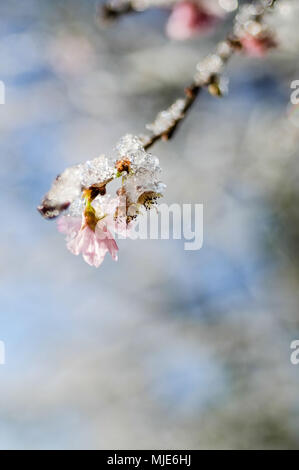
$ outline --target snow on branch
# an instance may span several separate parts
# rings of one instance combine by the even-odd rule
[[[179,124],[184,118],[197,98],[200,92],[203,88],[207,88],[210,94],[214,96],[222,96],[225,91],[225,81],[222,81],[221,75],[224,67],[235,52],[243,51],[249,55],[263,57],[269,49],[276,46],[274,34],[264,22],[264,17],[268,10],[273,7],[277,0],[265,0],[254,4],[246,4],[240,8],[235,18],[233,31],[226,38],[217,45],[215,52],[209,55],[197,64],[192,83],[184,90],[184,97],[178,99],[166,110],[159,112],[153,123],[147,125],[146,128],[152,133],[140,136],[146,149],[150,148],[157,140],[168,140],[173,136]]]

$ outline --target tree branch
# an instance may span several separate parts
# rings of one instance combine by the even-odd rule
[[[131,2],[132,1],[121,1],[115,2],[111,1],[107,1],[105,4],[100,7],[100,15],[103,20],[106,21],[116,20],[119,17],[126,14],[136,11]]]
[[[239,23],[238,20],[239,9],[236,14],[233,32],[228,35],[225,40],[220,42],[216,49],[216,53],[209,55],[201,62],[196,67],[197,71],[191,84],[184,91],[184,97],[175,101],[167,110],[159,112],[154,122],[145,127],[151,131],[150,135],[140,135],[145,149],[149,149],[153,144],[159,140],[167,141],[174,135],[179,125],[193,105],[203,88],[207,88],[210,93],[214,96],[222,96],[220,80],[222,68],[229,60],[236,51],[242,50],[243,46],[240,37],[240,29],[245,28],[246,21]],[[256,3],[257,8],[257,13],[252,15],[251,21],[261,24],[265,13],[272,8],[278,0],[261,0]],[[264,40],[268,42],[269,47],[273,46],[274,42],[269,41],[269,37],[264,36]]]
[[[134,12],[138,13],[151,8],[171,7],[175,2],[177,0],[107,0],[100,8],[102,20],[114,20],[123,15]]]

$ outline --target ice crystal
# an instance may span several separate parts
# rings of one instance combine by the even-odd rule
[[[219,43],[217,49],[217,53],[222,60],[228,60],[231,55],[232,55],[233,49],[231,45],[228,41],[223,41]]]
[[[83,166],[82,164],[81,183],[82,187],[88,188],[89,187],[96,184],[107,181],[115,176],[115,170],[113,162],[111,159],[109,159],[103,155],[102,155],[91,161],[87,161]]]
[[[223,59],[221,58],[219,54],[210,54],[202,61],[197,65],[197,71],[194,78],[196,83],[199,85],[205,85],[211,80],[212,76],[219,74],[222,70],[224,63]]]
[[[171,128],[177,120],[182,118],[183,116],[185,101],[184,99],[179,99],[174,102],[170,108],[159,113],[156,119],[153,123],[146,125],[146,128],[151,131],[155,134],[159,134],[165,132]]]
[[[128,158],[131,163],[131,171],[124,176],[122,188],[124,194],[126,195],[129,205],[137,204],[140,197],[145,193],[151,193],[153,200],[162,194],[165,188],[163,184],[160,180],[160,176],[161,170],[158,158],[145,151],[141,141],[138,137],[130,135],[125,135],[120,141],[116,148],[119,156]]]
[[[84,210],[84,201],[81,196],[81,192],[80,195],[80,196],[75,199],[74,200],[70,205],[68,209],[68,214],[71,216],[76,217],[80,217],[82,214]]]
[[[103,155],[91,161],[68,168],[56,178],[50,190],[45,196],[41,204],[38,209],[45,218],[53,218],[58,216],[61,212],[69,207],[75,212],[77,204],[79,204],[78,199],[81,195],[83,189],[95,185],[104,187],[107,183],[109,181],[115,177],[115,169],[113,163],[104,156]]]
[[[272,2],[265,1],[258,4],[246,4],[240,7],[238,14],[236,16],[235,21],[234,32],[237,37],[241,38],[246,35],[251,34],[249,35],[255,36],[259,35],[267,30],[267,26],[263,23],[261,23],[260,18],[267,8]]]

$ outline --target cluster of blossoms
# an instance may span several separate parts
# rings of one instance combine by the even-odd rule
[[[67,248],[75,255],[81,254],[87,263],[97,267],[102,263],[108,251],[114,260],[117,260],[118,247],[115,240],[116,234],[124,238],[130,236],[130,231],[138,216],[144,208],[149,209],[156,204],[157,199],[162,196],[165,186],[160,180],[160,167],[158,159],[145,151],[141,141],[138,137],[126,135],[120,141],[116,148],[116,156],[109,158],[101,156],[85,163],[68,168],[56,178],[50,190],[46,195],[38,209],[45,218],[50,219],[58,217],[58,230],[66,235]],[[114,196],[107,194],[108,183],[116,179],[121,182]]]

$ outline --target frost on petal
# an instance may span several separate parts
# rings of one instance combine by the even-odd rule
[[[114,238],[112,234],[119,233],[121,227],[125,232],[126,228],[126,214],[127,216],[126,207],[126,198],[122,196],[111,198],[109,195],[97,197],[93,202],[93,206],[96,212],[96,215],[100,220],[97,225],[96,233],[98,234],[99,238],[107,238],[107,234],[102,228],[106,227],[109,233],[109,238]]]
[[[96,212],[97,217],[100,218],[114,215],[115,212],[119,204],[119,199],[120,198],[116,197],[113,198],[108,195],[104,195],[106,196],[98,196],[92,203],[93,206]]]
[[[83,166],[82,164],[81,181],[82,187],[87,188],[92,186],[101,188],[114,178],[116,173],[113,161],[109,159],[103,155],[102,155],[90,161],[87,161]]]
[[[75,200],[79,198],[84,188],[93,187],[104,195],[106,184],[114,178],[116,174],[114,164],[103,155],[91,161],[87,161],[86,163],[68,168],[60,175],[55,180],[49,192],[46,194],[38,208],[39,212],[47,219],[55,218],[63,211],[70,207]]]
[[[38,209],[42,216],[49,219],[57,217],[62,211],[68,208],[72,201],[80,195],[81,191],[81,171],[80,164],[66,169],[63,173],[56,178],[50,190],[43,199]]]
[[[131,171],[123,177],[122,195],[124,195],[127,199],[127,206],[131,206],[133,204],[141,204],[137,201],[143,193],[150,193],[155,194],[155,197],[160,197],[165,187],[160,179],[161,170],[158,158],[147,152],[144,148],[141,141],[138,137],[130,135],[125,135],[120,141],[117,147],[118,154],[122,157],[125,157],[131,161]]]

